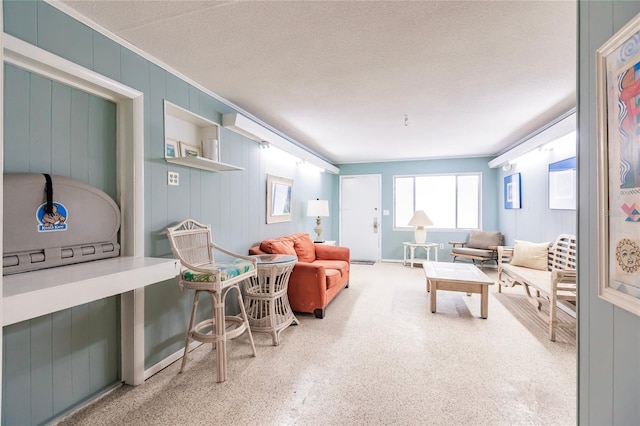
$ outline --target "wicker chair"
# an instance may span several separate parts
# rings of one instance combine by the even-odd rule
[[[184,353],[180,373],[186,365],[189,344],[191,340],[212,344],[216,351],[216,378],[218,383],[226,380],[226,340],[241,336],[246,330],[248,334],[254,357],[256,352],[243,301],[239,283],[257,275],[257,263],[256,259],[229,251],[212,242],[210,227],[189,219],[181,222],[177,226],[165,228],[174,257],[181,261],[180,287],[195,290],[190,320],[186,336]],[[213,313],[212,317],[195,324],[200,292],[208,292],[212,299]],[[230,289],[237,293],[238,303],[241,311],[239,315],[229,317],[225,313],[225,299]],[[216,263],[214,259],[214,249],[232,257],[230,262]]]

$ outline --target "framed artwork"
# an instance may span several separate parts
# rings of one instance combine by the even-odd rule
[[[549,200],[549,209],[572,210],[576,210],[576,157],[572,157],[549,164],[548,168]]]
[[[168,158],[175,158],[179,155],[178,145],[177,141],[169,140],[167,139],[165,142],[165,157]]]
[[[504,209],[521,209],[521,180],[520,173],[516,173],[509,176],[504,177]]]
[[[615,305],[640,316],[640,134],[637,129],[640,118],[640,16],[639,14],[596,51],[596,118],[598,153],[597,159],[598,197],[598,250],[599,296]]]
[[[267,205],[266,222],[267,224],[291,221],[292,219],[292,196],[293,180],[291,179],[271,175],[267,175]]]
[[[180,152],[180,156],[183,157],[201,157],[202,155],[201,147],[190,145],[184,142],[179,142]]]

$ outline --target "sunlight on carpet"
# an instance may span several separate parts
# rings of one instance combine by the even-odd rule
[[[548,339],[548,322],[546,318],[549,312],[549,307],[548,303],[543,303],[541,308],[542,314],[539,314],[526,295],[522,295],[510,293],[499,293],[495,292],[494,296],[513,316],[539,339]],[[556,334],[556,342],[567,343],[565,344],[576,345],[576,319],[558,307],[557,316],[558,324]]]

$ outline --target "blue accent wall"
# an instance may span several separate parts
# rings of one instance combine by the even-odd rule
[[[489,157],[448,159],[348,164],[340,165],[340,175],[350,175],[377,174],[381,175],[382,199],[381,209],[391,212],[388,216],[382,216],[381,227],[381,256],[383,260],[403,260],[403,242],[413,241],[413,231],[397,231],[393,229],[393,176],[400,175],[434,174],[482,172],[482,222],[481,226],[483,230],[498,230],[498,191],[496,191],[496,181],[497,171],[488,167]],[[444,244],[445,249],[439,251],[439,261],[451,261],[449,241],[466,241],[468,231],[444,231],[428,230],[429,241]],[[338,230],[338,212],[332,215],[334,228]],[[335,194],[340,193],[336,185]]]
[[[169,225],[189,217],[211,225],[214,241],[224,247],[243,254],[263,239],[298,232],[313,232],[314,219],[306,216],[306,200],[319,198],[333,200],[337,176],[310,170],[278,155],[275,148],[264,150],[255,142],[226,129],[221,129],[221,161],[245,168],[241,171],[215,173],[167,163],[164,158],[164,99],[220,124],[223,113],[235,112],[231,107],[46,3],[27,1],[3,1],[4,28],[7,33],[140,91],[144,93],[144,180],[145,256],[171,257],[164,229]],[[99,391],[119,381],[119,297],[115,297],[4,328],[3,391],[2,424],[38,424],[56,417]],[[99,187],[116,198],[115,137],[111,142],[95,137],[103,131],[103,121],[90,121],[86,114],[99,110],[102,100],[8,65],[5,80],[5,132],[4,151],[6,172],[46,172],[67,175]],[[145,369],[183,348],[192,295],[179,290],[176,279],[145,288]],[[266,179],[267,173],[294,179],[292,222],[266,225]],[[86,127],[72,126],[63,114],[77,115],[91,123]],[[168,170],[180,173],[180,187],[167,186]],[[331,223],[327,223],[323,233],[328,240],[338,238]],[[116,111],[105,107],[97,116],[113,121]],[[236,306],[229,299],[228,307],[232,311]]]
[[[640,12],[640,1],[626,1],[604,0],[600,1],[579,1],[578,6],[578,47],[579,51],[578,86],[579,99],[578,110],[578,180],[579,193],[578,238],[578,354],[578,425],[640,425],[640,317],[601,299],[598,295],[598,261],[597,152],[595,52],[613,35]]]
[[[119,297],[111,297],[9,326],[3,328],[3,375],[2,424],[39,424],[87,398],[104,390],[120,378]],[[46,173],[74,178],[103,190],[112,197],[116,198],[116,108],[115,104],[10,65],[5,65],[4,169],[8,173]]]
[[[499,223],[499,227],[505,238],[505,244],[513,246],[515,239],[535,242],[554,242],[559,234],[577,235],[577,215],[576,210],[558,210],[549,208],[549,164],[575,156],[575,142],[566,142],[565,144],[548,151],[535,150],[522,157],[507,171],[498,168],[496,188],[499,193],[499,204],[497,210]],[[504,209],[504,178],[520,172],[521,178],[521,209]]]

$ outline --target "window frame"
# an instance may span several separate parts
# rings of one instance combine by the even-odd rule
[[[452,232],[476,230],[482,230],[482,172],[463,172],[461,173],[431,173],[417,174],[393,175],[393,231],[412,231],[414,228],[410,226],[396,226],[397,207],[396,204],[396,186],[397,178],[413,178],[413,211],[415,211],[416,200],[415,185],[415,179],[420,177],[441,176],[455,176],[456,180],[455,184],[456,188],[456,203],[455,207],[456,215],[456,226],[458,221],[457,213],[458,191],[458,176],[478,176],[478,228],[446,228],[428,227],[429,232],[433,231],[440,232]]]

